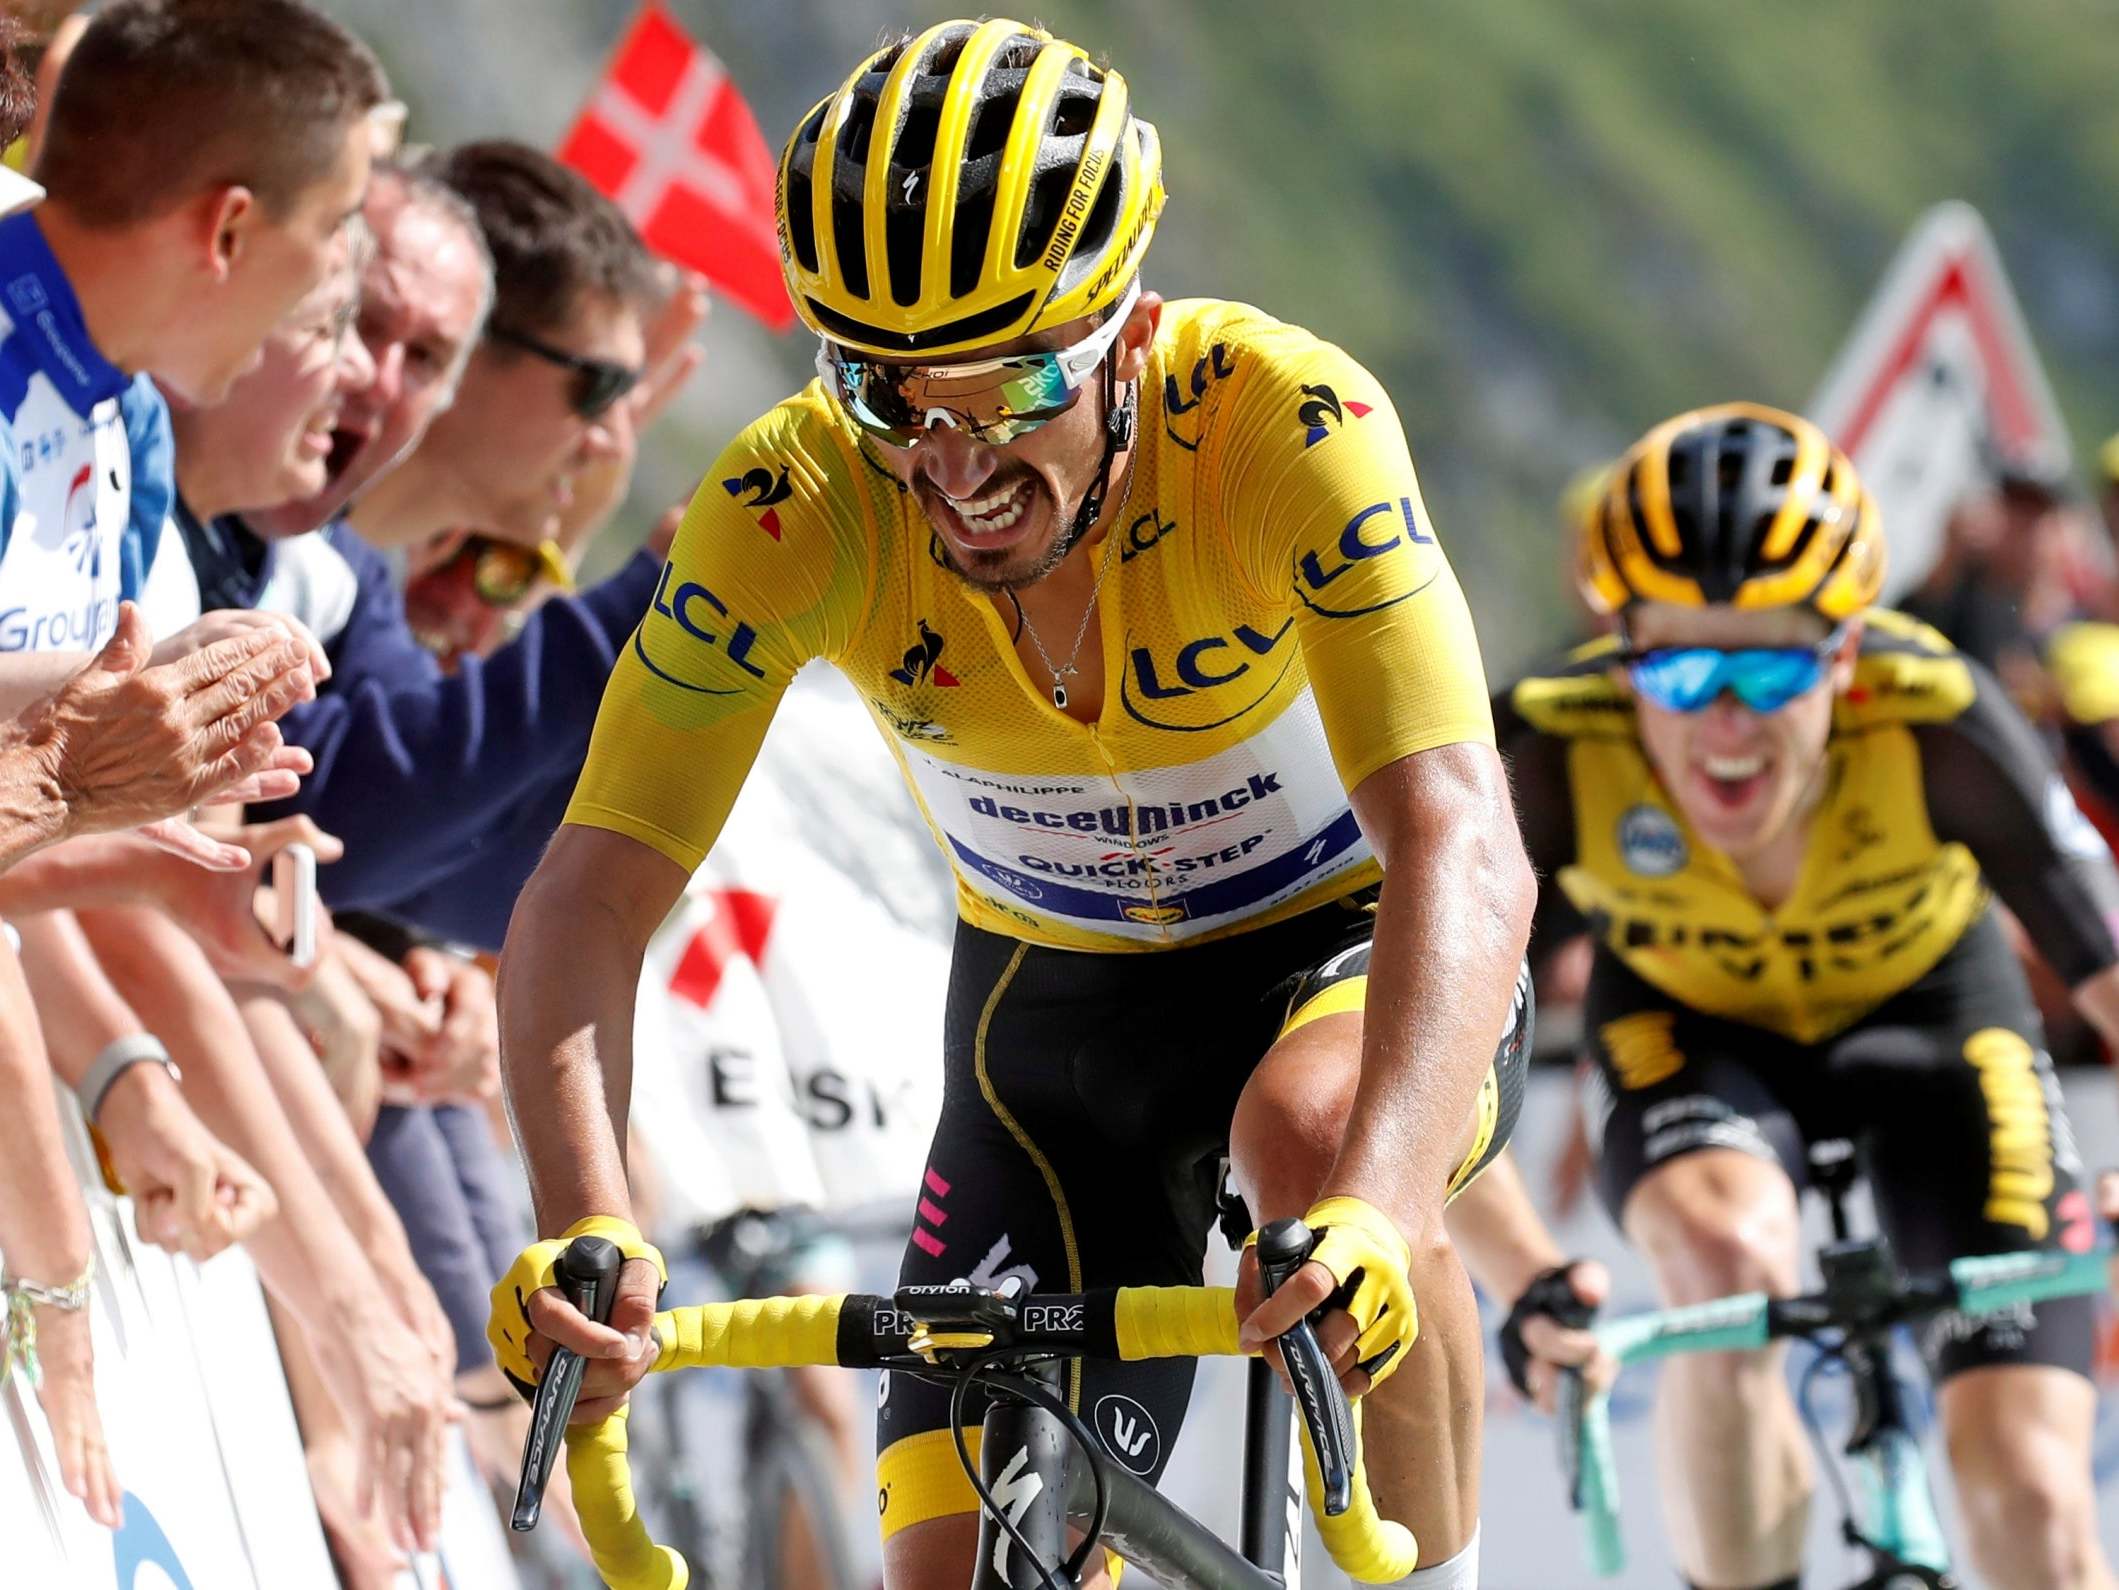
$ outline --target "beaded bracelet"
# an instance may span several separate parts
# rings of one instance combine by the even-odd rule
[[[37,1329],[34,1311],[38,1308],[52,1308],[64,1312],[78,1312],[87,1307],[95,1264],[93,1252],[82,1272],[71,1282],[61,1286],[48,1286],[21,1278],[0,1281],[0,1300],[4,1300],[4,1344],[0,1344],[0,1385],[4,1385],[15,1367],[19,1366],[32,1388],[41,1386],[42,1374],[36,1346]]]

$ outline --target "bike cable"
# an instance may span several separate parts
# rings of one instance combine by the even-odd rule
[[[1846,1357],[1846,1342],[1823,1343],[1812,1339],[1817,1355],[1800,1376],[1797,1387],[1797,1402],[1800,1417],[1817,1452],[1819,1464],[1828,1477],[1840,1510],[1843,1535],[1850,1544],[1867,1549],[1874,1549],[1854,1524],[1855,1500],[1838,1457],[1832,1450],[1811,1400],[1814,1384],[1828,1376],[1851,1377],[1854,1368]]]
[[[1037,1570],[1043,1590],[1075,1590],[1092,1554],[1098,1548],[1107,1516],[1109,1494],[1095,1436],[1072,1409],[1041,1384],[1027,1377],[996,1372],[992,1366],[1015,1354],[1016,1349],[998,1349],[977,1357],[956,1380],[951,1392],[949,1422],[958,1459],[985,1513],[996,1521],[1009,1540]],[[1066,1580],[1057,1582],[1052,1568],[1039,1560],[1038,1554],[1008,1514],[998,1506],[970,1454],[964,1433],[966,1406],[971,1389],[982,1381],[1044,1409],[1057,1418],[1088,1459],[1096,1493],[1090,1528],[1079,1547],[1059,1566]]]

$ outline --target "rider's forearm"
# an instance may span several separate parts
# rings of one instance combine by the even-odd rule
[[[1408,758],[1376,774],[1355,792],[1355,808],[1387,867],[1371,953],[1359,1082],[1341,1151],[1324,1190],[1361,1197],[1392,1215],[1407,1231],[1438,1239],[1446,1189],[1465,1148],[1464,1131],[1507,1021],[1535,902],[1535,880],[1522,850],[1497,757],[1486,747],[1454,746]]]
[[[632,1022],[645,940],[628,920],[632,914],[578,874],[559,870],[550,855],[520,895],[509,929],[498,982],[502,1074],[511,1123],[524,1160],[540,1234],[551,1238],[590,1214],[632,1216],[621,1134],[630,1100]]]
[[[1520,1297],[1538,1275],[1564,1264],[1567,1260],[1533,1206],[1512,1154],[1504,1151],[1448,1209],[1445,1227],[1474,1280],[1489,1294],[1505,1302]]]

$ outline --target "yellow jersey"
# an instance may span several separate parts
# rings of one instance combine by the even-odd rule
[[[689,508],[654,600],[611,678],[567,821],[624,833],[693,870],[712,847],[790,679],[810,659],[827,658],[858,687],[955,875],[960,913],[970,924],[1041,944],[1104,951],[1152,949],[1258,927],[1372,883],[1380,874],[1346,794],[1387,763],[1450,742],[1492,743],[1492,719],[1472,620],[1424,506],[1400,423],[1378,382],[1339,349],[1241,304],[1192,299],[1166,304],[1142,380],[1130,484],[1096,548],[1105,697],[1097,722],[1076,722],[1029,682],[999,609],[940,564],[925,514],[817,382],[747,427],[722,455]]]
[[[1928,626],[1888,611],[1869,611],[1852,686],[1836,701],[1823,782],[1795,889],[1776,909],[1755,900],[1731,861],[1699,840],[1642,751],[1613,639],[1578,647],[1559,668],[1519,681],[1505,697],[1500,726],[1532,861],[1607,953],[1685,1007],[1812,1044],[1838,1033],[1931,970],[1987,908],[1989,877],[2049,960],[2072,984],[2118,960],[2119,881],[2104,843],[2077,808],[2038,737],[1989,675]]]

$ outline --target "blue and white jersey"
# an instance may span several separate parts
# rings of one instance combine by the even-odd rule
[[[31,215],[0,221],[0,480],[0,651],[96,650],[113,632],[119,601],[139,596],[173,496],[173,446],[165,404],[148,377],[130,378],[104,358],[90,338],[78,300]]]

